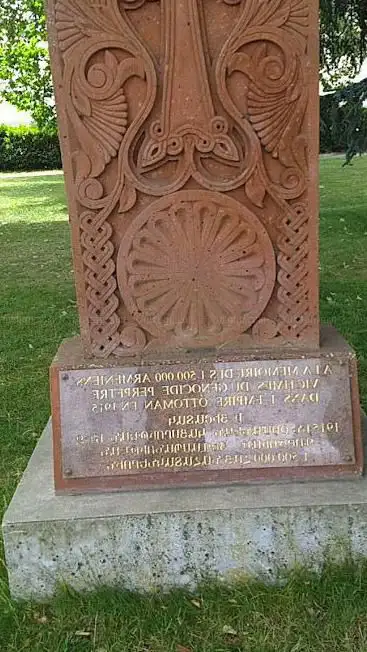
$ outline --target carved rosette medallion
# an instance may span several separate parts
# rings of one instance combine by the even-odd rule
[[[237,336],[249,329],[264,310],[273,292],[276,274],[275,256],[270,238],[257,217],[237,201],[217,193],[194,191],[182,191],[156,201],[135,219],[124,236],[118,254],[117,275],[121,296],[133,319],[155,337],[167,336],[192,346],[217,344]]]

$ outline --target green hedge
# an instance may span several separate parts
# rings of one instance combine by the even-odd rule
[[[61,158],[58,138],[57,133],[40,131],[38,128],[26,126],[12,127],[4,125],[0,125],[0,171],[25,171],[55,169],[61,168]]]

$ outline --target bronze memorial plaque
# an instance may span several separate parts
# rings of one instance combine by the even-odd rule
[[[77,348],[74,341],[63,344],[52,368],[52,401],[56,490],[60,491],[256,480],[357,474],[363,472],[356,367],[352,353],[333,336],[320,341],[318,268],[318,88],[318,0],[47,0],[49,42],[69,210],[81,336]]]
[[[222,482],[238,482],[271,477],[303,477],[306,469],[308,476],[327,475],[344,466],[355,474],[360,461],[353,434],[354,419],[358,418],[351,401],[351,360],[334,356],[328,359],[319,357],[294,359],[230,362],[210,362],[122,367],[69,370],[55,369],[56,395],[60,397],[59,411],[61,432],[58,470],[60,483],[71,490],[89,486],[89,481],[94,488],[144,486]]]

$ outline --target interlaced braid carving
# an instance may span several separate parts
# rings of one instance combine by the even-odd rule
[[[278,247],[279,251],[278,260],[279,269],[278,276],[279,289],[277,294],[279,302],[278,313],[280,321],[278,326],[281,334],[289,341],[298,340],[310,324],[308,270],[307,264],[308,250],[308,217],[305,205],[300,203],[289,208],[286,216],[281,223],[281,234],[278,240]]]
[[[67,172],[73,211],[71,221],[80,228],[80,241],[75,251],[82,308],[81,320],[88,353],[97,357],[133,355],[166,347],[208,346],[225,346],[236,340],[249,347],[264,342],[276,346],[283,340],[302,346],[318,343],[318,313],[313,268],[317,263],[313,243],[316,225],[313,196],[316,160],[315,149],[305,147],[318,128],[309,89],[316,88],[316,63],[309,43],[316,0],[114,0],[50,0],[52,38],[58,52],[53,61],[62,128],[65,160],[72,159]],[[207,211],[212,211],[210,195],[220,193],[221,202],[235,201],[259,220],[255,250],[243,245],[245,234],[235,232],[236,220],[220,202],[212,220],[193,219],[195,202],[186,201],[173,221],[171,207],[152,224],[152,216],[128,239],[132,226],[145,214],[146,206],[188,191],[201,193]],[[260,235],[260,225],[270,238],[269,248],[276,253],[268,295],[260,296],[269,272]],[[205,221],[213,234],[216,215],[220,227],[209,252]],[[188,228],[187,248],[180,234],[171,232],[171,224]],[[173,258],[171,240],[179,249]],[[140,238],[143,229],[149,242]]]
[[[83,250],[83,261],[86,268],[85,276],[87,289],[86,296],[88,304],[88,313],[90,326],[91,346],[93,354],[100,357],[107,357],[120,345],[120,338],[119,334],[120,320],[117,313],[119,303],[116,292],[115,264],[112,259],[114,248],[110,239],[112,235],[112,229],[103,213],[95,214],[87,210],[81,215],[80,224],[82,232],[81,237],[81,242]]]

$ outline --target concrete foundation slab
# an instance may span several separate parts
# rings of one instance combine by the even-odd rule
[[[273,579],[281,569],[291,569],[296,563],[319,568],[326,558],[340,559],[367,555],[367,477],[348,480],[173,489],[90,495],[55,496],[52,467],[51,430],[49,423],[37,446],[3,520],[3,533],[11,593],[14,598],[42,600],[51,597],[60,583],[65,583],[79,591],[91,590],[101,586],[117,586],[140,591],[181,586],[194,587],[202,578],[217,577],[227,580],[240,576]]]

